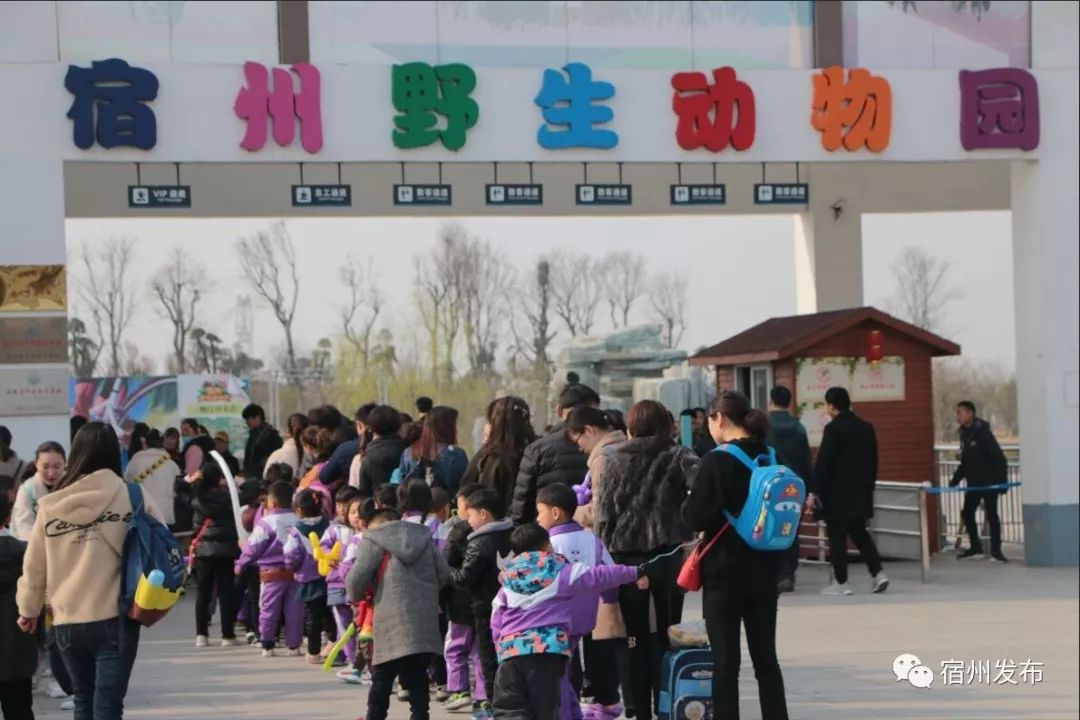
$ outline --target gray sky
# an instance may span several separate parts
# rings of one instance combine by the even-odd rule
[[[680,346],[690,351],[715,342],[768,317],[795,313],[793,245],[794,225],[791,216],[722,216],[714,217],[556,218],[458,218],[471,233],[490,239],[516,267],[527,268],[540,254],[557,249],[601,255],[611,250],[631,250],[646,256],[648,273],[680,271],[686,279],[688,291],[687,331]],[[905,245],[917,245],[952,263],[952,278],[964,296],[950,308],[948,321],[968,357],[1013,367],[1012,266],[1008,212],[863,217],[865,301],[883,308],[894,287],[889,265]],[[287,222],[298,249],[301,292],[294,330],[299,348],[310,349],[320,337],[339,335],[338,309],[345,292],[337,277],[337,266],[349,254],[372,259],[387,308],[385,318],[405,354],[418,324],[412,302],[413,256],[431,247],[443,219],[353,219],[294,219]],[[219,288],[201,307],[200,324],[232,344],[236,334],[234,309],[237,296],[253,294],[241,276],[234,247],[237,238],[267,226],[270,221],[250,219],[125,219],[91,220],[67,220],[68,250],[115,235],[127,235],[138,239],[131,274],[141,299],[129,335],[164,370],[164,358],[170,351],[171,326],[157,315],[148,290],[149,277],[179,242],[211,268]],[[264,356],[282,344],[281,332],[268,309],[255,302],[254,350]],[[78,264],[71,264],[74,312],[78,316],[81,302],[73,290],[80,276]],[[635,314],[639,321],[650,320],[648,302],[642,300]],[[605,307],[598,311],[598,331],[610,328]],[[562,328],[556,346],[569,336]]]

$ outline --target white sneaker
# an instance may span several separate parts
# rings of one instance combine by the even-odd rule
[[[195,648],[205,648],[209,646],[209,641],[208,636],[204,635],[197,635],[195,643]]]
[[[68,698],[67,693],[62,689],[58,682],[54,679],[50,679],[46,688],[46,694],[49,698],[56,699]]]
[[[288,650],[286,654],[287,657],[300,657],[302,654],[300,648],[293,648]]]
[[[247,643],[237,638],[223,638],[221,642],[221,647],[226,648],[239,646],[248,644]]]
[[[275,651],[272,649],[262,649],[262,658],[271,658],[275,657]]]
[[[847,583],[839,584],[834,581],[819,592],[823,595],[836,596],[849,596],[854,594]]]
[[[60,706],[60,710],[65,711],[73,711],[75,706],[74,699],[70,698],[63,702]]]
[[[883,571],[873,577],[872,588],[872,593],[878,594],[886,591],[889,585],[889,580]]]

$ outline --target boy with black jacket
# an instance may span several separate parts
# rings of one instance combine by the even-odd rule
[[[4,658],[0,665],[0,716],[12,720],[33,720],[33,676],[37,667],[38,655],[36,636],[22,632],[17,625],[18,611],[15,599],[16,582],[22,573],[23,559],[27,544],[15,538],[8,528],[12,504],[8,493],[0,493],[0,657]]]
[[[466,519],[473,530],[469,535],[459,568],[450,570],[451,582],[469,592],[475,625],[475,635],[484,676],[486,695],[492,697],[498,662],[491,630],[492,604],[501,586],[499,578],[501,567],[507,563],[512,555],[510,540],[513,523],[506,517],[502,501],[494,490],[485,488],[473,492],[465,500]],[[486,703],[474,714],[474,718],[490,717],[490,706]]]

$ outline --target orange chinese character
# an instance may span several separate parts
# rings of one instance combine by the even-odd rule
[[[879,153],[887,147],[890,139],[892,106],[891,87],[883,77],[874,76],[866,69],[857,68],[849,70],[845,81],[843,68],[835,66],[823,70],[813,77],[813,106],[811,118],[812,127],[821,132],[822,146],[830,152],[843,147],[850,151],[864,147]]]

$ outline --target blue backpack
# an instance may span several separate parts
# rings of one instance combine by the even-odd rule
[[[786,550],[795,542],[806,494],[805,482],[790,469],[777,463],[775,450],[770,447],[768,455],[762,455],[752,459],[738,446],[730,444],[721,444],[714,451],[727,453],[737,459],[751,471],[748,494],[745,504],[737,517],[725,510],[725,515],[736,532],[752,549],[766,551]]]
[[[126,483],[132,508],[132,514],[123,543],[121,587],[119,606],[121,614],[133,618],[145,625],[154,623],[170,609],[159,606],[170,603],[154,597],[154,591],[163,596],[175,595],[185,580],[185,570],[179,544],[166,526],[145,511],[142,488],[136,483]],[[147,588],[147,580],[154,571],[160,571],[162,580],[158,586]],[[151,599],[148,604],[141,599],[148,594]],[[146,604],[154,605],[148,608]]]

